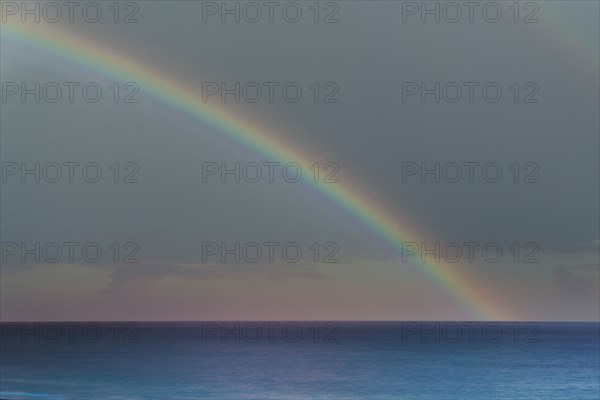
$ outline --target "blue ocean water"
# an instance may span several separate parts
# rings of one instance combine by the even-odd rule
[[[0,399],[367,399],[600,399],[600,332],[598,323],[511,323],[425,322],[245,323],[111,323],[3,324],[0,348]]]

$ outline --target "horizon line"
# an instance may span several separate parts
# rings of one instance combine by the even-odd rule
[[[487,322],[502,323],[516,322],[545,323],[600,323],[600,320],[512,320],[436,320],[418,319],[396,320],[343,320],[321,319],[264,319],[242,320],[232,320],[208,319],[206,320],[67,320],[63,321],[51,320],[42,320],[36,321],[32,320],[22,321],[0,321],[0,324],[31,323],[126,323],[193,323],[212,322],[225,323],[229,322],[234,323],[267,322],[296,322],[301,323],[318,322],[341,323],[376,323],[419,322],[425,323],[430,322],[456,322],[483,323]]]

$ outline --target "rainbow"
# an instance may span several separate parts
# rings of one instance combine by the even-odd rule
[[[547,12],[540,16],[549,28],[538,28],[540,40],[546,43],[548,47],[556,49],[558,56],[571,64],[575,64],[585,78],[592,79],[594,86],[600,85],[600,50],[598,46],[598,39],[597,35],[587,35],[584,29],[579,29],[577,24],[581,22],[573,15],[569,16],[564,12],[574,5],[567,2],[555,2],[550,8],[548,3],[544,5],[544,11],[547,7]],[[600,7],[598,2],[590,2],[594,7],[593,14],[598,15]],[[541,22],[534,25],[543,25]]]
[[[6,23],[1,35],[10,42],[18,43],[30,49],[55,56],[81,67],[120,81],[135,81],[143,92],[164,104],[208,123],[217,128],[218,135],[235,142],[270,160],[277,160],[283,163],[293,161],[307,169],[316,158],[310,156],[307,150],[284,142],[277,134],[218,106],[202,102],[197,94],[185,85],[162,71],[153,70],[145,64],[100,43],[76,36],[51,24],[30,24]],[[384,207],[381,201],[355,182],[333,185],[314,184],[310,179],[307,184],[325,200],[348,213],[358,223],[370,233],[401,253],[403,241],[420,242],[420,236],[414,228]],[[415,262],[423,272],[454,299],[472,320],[510,320],[510,313],[492,301],[488,289],[450,264],[421,262],[420,257],[415,257]]]

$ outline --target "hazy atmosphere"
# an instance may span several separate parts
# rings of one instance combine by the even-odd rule
[[[120,3],[119,14],[102,2],[102,17],[90,24],[77,7],[70,22],[68,10],[44,9],[39,22],[3,2],[0,58],[2,89],[1,118],[1,224],[0,317],[1,321],[156,320],[599,320],[599,280],[599,4],[593,1],[539,2],[539,6],[510,8],[509,2],[495,2],[498,9],[426,3],[439,14],[421,11],[421,2],[283,2],[271,9],[262,2],[145,2]],[[86,18],[94,20],[97,10],[86,9]]]

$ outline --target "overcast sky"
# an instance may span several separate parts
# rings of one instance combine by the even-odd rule
[[[298,23],[287,22],[277,7],[269,23],[267,7],[261,5],[262,19],[249,24],[255,10],[243,8],[238,24],[231,15],[221,23],[220,3],[147,1],[120,11],[119,18],[131,14],[139,23],[115,23],[106,3],[99,23],[87,23],[75,9],[75,22],[37,23],[35,28],[61,30],[88,43],[91,50],[102,45],[169,80],[178,82],[234,119],[252,122],[310,162],[319,162],[321,182],[331,170],[339,182],[312,185],[313,171],[304,168],[301,183],[286,182],[276,168],[274,182],[268,182],[266,166],[260,183],[221,181],[218,174],[203,178],[203,167],[277,161],[277,155],[265,155],[228,137],[223,130],[152,95],[140,84],[135,103],[112,102],[114,77],[1,33],[1,140],[2,181],[0,234],[3,247],[0,314],[1,320],[111,320],[310,319],[343,320],[463,319],[480,318],[466,310],[464,302],[448,294],[414,259],[404,263],[400,253],[341,204],[324,199],[316,185],[338,185],[368,195],[386,215],[409,223],[429,245],[467,242],[498,243],[504,256],[494,264],[480,257],[448,266],[477,282],[506,318],[525,320],[597,320],[599,316],[599,104],[598,3],[586,1],[522,3],[518,16],[508,2],[496,2],[488,11],[488,20],[498,6],[503,12],[497,24],[486,21],[479,6],[469,24],[467,8],[456,24],[443,20],[455,16],[453,8],[421,22],[420,3],[343,1],[320,3],[316,24],[314,2],[294,2],[303,11]],[[218,255],[207,255],[206,243],[293,242],[304,250],[297,264],[282,259],[280,246],[272,263],[265,252],[260,262],[222,262]],[[104,253],[97,264],[84,260],[79,246],[72,261],[65,254],[55,263],[20,258],[23,243],[32,249],[36,243],[95,242]],[[10,95],[11,84],[80,82],[74,102],[20,101],[20,94]],[[236,104],[233,96],[207,95],[210,82],[221,84],[277,82],[274,101],[249,102],[252,87]],[[35,182],[30,174],[21,182],[22,163],[33,169],[37,161],[42,168],[49,163],[78,162],[73,183],[68,182],[66,166],[59,183]],[[80,87],[94,81],[103,88],[103,100],[92,104],[82,99]],[[97,184],[81,178],[81,165],[95,162],[104,174]],[[302,96],[296,104],[285,100],[281,88],[290,81],[302,88]],[[438,184],[431,173],[421,178],[421,167],[434,168],[437,162],[443,170]],[[440,82],[440,103],[432,93],[421,99],[421,89],[433,89]],[[22,22],[11,12],[1,29]],[[473,181],[468,178],[468,162],[475,162]],[[462,178],[453,183],[457,164],[462,167]],[[120,100],[130,91],[120,80]],[[467,82],[473,82],[473,102],[469,101]],[[113,262],[115,241],[119,246],[118,262]],[[328,253],[340,262],[323,263]],[[287,17],[292,19],[297,6],[289,6]],[[129,253],[138,263],[122,262]],[[130,172],[137,183],[123,182]],[[453,103],[458,85],[463,96]],[[503,96],[492,103],[498,86]],[[495,167],[482,176],[485,163]],[[493,183],[498,165],[503,174]],[[114,184],[115,161],[120,174]],[[490,311],[484,318],[501,318]],[[313,100],[318,82],[319,102]],[[524,262],[529,254],[537,263]]]

